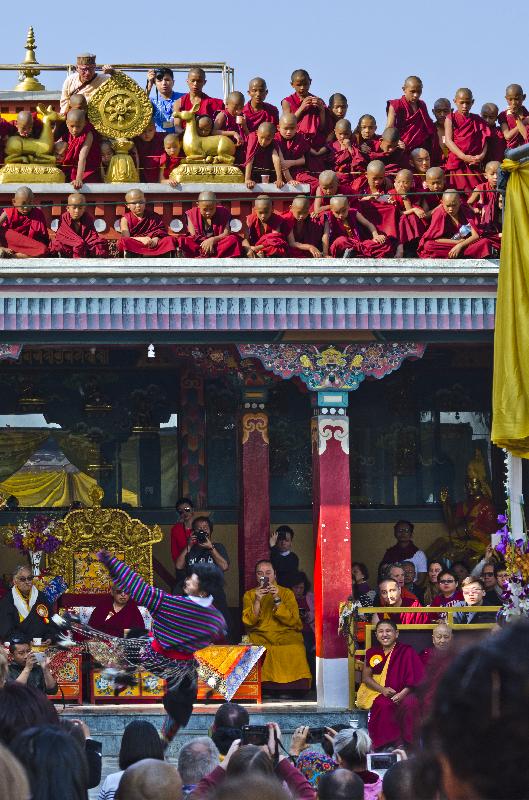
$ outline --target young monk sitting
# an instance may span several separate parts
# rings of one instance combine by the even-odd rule
[[[294,114],[287,113],[282,115],[279,122],[279,128],[274,138],[281,160],[283,179],[289,183],[309,182],[314,179],[304,170],[306,155],[310,149],[310,144],[306,137],[297,132],[297,121]]]
[[[445,172],[441,167],[431,167],[425,174],[426,193],[422,196],[422,200],[426,213],[426,218],[429,219],[434,209],[438,207],[441,202],[443,193],[447,188],[451,188],[447,184]]]
[[[188,234],[180,238],[179,245],[184,256],[205,258],[212,257],[241,257],[243,253],[241,238],[230,231],[231,214],[228,209],[218,205],[215,193],[203,190],[198,197],[197,205],[186,213]]]
[[[395,177],[394,188],[389,192],[399,212],[398,238],[399,242],[395,255],[399,258],[416,255],[418,242],[428,226],[426,219],[426,213],[420,197],[416,197],[412,194],[414,186],[414,176],[410,170],[401,170]]]
[[[480,237],[474,213],[469,207],[462,204],[459,194],[456,189],[448,189],[443,193],[441,205],[433,211],[429,227],[420,240],[418,248],[418,255],[422,258],[486,258],[492,254],[492,248],[490,243]]]
[[[318,217],[330,210],[329,198],[339,193],[339,179],[337,174],[331,170],[324,170],[319,176],[317,188],[311,216],[314,218]]]
[[[365,157],[365,164],[369,159],[369,155],[375,148],[375,142],[379,140],[380,136],[376,135],[376,130],[377,126],[376,119],[371,114],[363,114],[360,118],[353,132],[353,140],[355,145]]]
[[[42,122],[29,111],[20,111],[15,119],[12,131],[13,135],[17,135],[23,138],[38,138],[42,130]]]
[[[203,137],[207,137],[213,134],[213,127],[214,123],[212,118],[208,115],[204,114],[200,114],[196,116],[197,132],[199,136]]]
[[[410,76],[405,79],[402,89],[404,94],[399,99],[389,100],[387,104],[387,117],[386,128],[397,128],[401,140],[408,151],[418,147],[428,146],[435,131],[434,125],[428,114],[426,104],[421,99],[423,88],[422,80],[416,76]]]
[[[384,164],[380,161],[372,161],[367,165],[366,176],[368,184],[366,190],[368,195],[360,201],[359,208],[363,216],[374,225],[377,231],[386,237],[384,244],[385,249],[384,257],[389,257],[395,254],[398,244],[398,221],[399,213],[396,203],[391,201],[388,191]]]
[[[62,112],[65,116],[54,123],[54,140],[57,141],[62,140],[66,141],[68,138],[68,130],[66,122],[66,115],[71,110],[76,110],[85,112],[86,115],[88,111],[87,97],[83,94],[79,93],[71,94],[67,101],[66,111]]]
[[[425,189],[425,175],[431,165],[431,160],[429,152],[423,148],[415,148],[410,154],[410,167],[414,175],[414,190],[418,192],[423,192]]]
[[[346,96],[340,93],[333,93],[329,99],[327,117],[327,126],[328,130],[326,142],[330,144],[335,140],[335,126],[338,121],[346,118],[348,107],[348,102]]]
[[[322,258],[322,247],[323,225],[318,219],[312,219],[310,215],[310,198],[303,196],[296,196],[292,202],[289,211],[283,215],[288,227],[288,243],[289,247],[288,256],[299,258]]]
[[[178,167],[182,160],[181,152],[182,140],[178,134],[167,134],[163,140],[164,152],[159,161],[159,183],[168,184],[174,187],[178,186],[178,181],[171,177],[172,171]]]
[[[125,198],[128,210],[122,217],[120,223],[120,229],[122,237],[118,242],[118,249],[126,255],[158,257],[174,252],[175,247],[173,238],[168,234],[161,217],[152,211],[147,210],[145,197],[142,191],[138,189],[132,189],[126,193]]]
[[[375,226],[358,211],[350,206],[347,197],[338,195],[330,198],[330,210],[325,216],[325,222],[323,238],[323,257],[329,257],[340,258],[363,255],[368,257],[379,258],[385,257],[388,253],[385,234],[379,234]],[[372,237],[368,240],[361,240],[361,229]]]
[[[298,69],[291,74],[291,85],[295,92],[282,100],[282,109],[284,113],[294,113],[297,119],[299,132],[307,135],[311,142],[316,133],[321,129],[325,130],[326,120],[326,107],[324,101],[310,93],[311,79],[307,71],[303,69]]]
[[[211,98],[202,91],[207,81],[205,71],[199,67],[193,67],[189,70],[186,82],[190,91],[177,99],[173,107],[174,111],[187,111],[192,110],[195,104],[199,102],[198,114],[206,114],[214,119],[219,111],[224,108],[224,103],[221,99],[215,98]]]
[[[219,112],[215,120],[214,129],[214,134],[223,134],[233,139],[237,146],[235,158],[235,163],[241,163],[244,161],[245,145],[249,135],[249,130],[243,113],[244,103],[244,97],[241,92],[235,91],[229,94],[226,101],[226,105],[224,110]]]
[[[134,139],[136,164],[139,172],[140,182],[145,183],[158,182],[160,178],[160,160],[165,151],[164,148],[164,133],[156,131],[155,123],[151,120],[142,134]]]
[[[110,140],[108,139],[103,139],[100,144],[101,154],[101,172],[102,180],[105,181],[107,171],[111,161],[115,153]]]
[[[248,93],[250,100],[244,105],[243,112],[246,125],[250,133],[257,130],[260,124],[264,122],[270,122],[277,127],[279,120],[279,112],[276,106],[265,102],[268,92],[266,81],[260,77],[256,77],[249,81]]]
[[[24,258],[45,256],[48,252],[49,238],[47,227],[44,215],[40,208],[36,207],[32,190],[28,187],[20,187],[15,193],[12,199],[12,207],[4,209],[0,215],[0,245],[3,249],[2,256],[7,257]]]
[[[497,191],[498,170],[501,164],[497,161],[491,161],[486,164],[484,173],[486,178],[485,182],[476,186],[468,201],[469,206],[474,210],[478,218],[478,229],[481,236],[487,239],[494,249],[499,252],[501,245],[502,219],[501,208],[502,195]]]
[[[247,144],[245,166],[245,184],[250,189],[254,189],[256,182],[261,181],[263,175],[268,176],[275,174],[277,188],[282,188],[285,182],[282,173],[282,165],[277,146],[274,140],[276,129],[271,123],[265,122],[260,125],[258,129],[249,135]]]
[[[94,218],[86,210],[86,199],[81,193],[73,193],[68,196],[67,209],[61,216],[60,224],[54,239],[50,247],[50,252],[68,258],[108,257],[108,243],[97,234],[94,225]]]
[[[382,161],[385,167],[387,175],[393,175],[401,169],[409,167],[409,158],[408,151],[401,146],[399,136],[399,132],[397,128],[386,128],[379,139],[374,142],[373,149],[370,154],[370,158]]]
[[[457,189],[469,193],[481,180],[482,164],[486,154],[488,140],[490,136],[490,128],[479,115],[472,114],[470,110],[474,102],[472,92],[467,88],[459,88],[456,93],[454,101],[457,110],[449,114],[445,121],[445,133],[446,145],[450,151],[446,164],[446,169],[450,176],[451,184]]]
[[[498,118],[506,144],[506,148],[511,149],[527,143],[529,139],[529,112],[523,104],[525,100],[526,96],[521,86],[517,84],[511,84],[506,89],[506,93],[505,97],[508,107],[505,111],[501,112]]]
[[[497,123],[499,112],[498,106],[493,103],[485,103],[481,109],[481,116],[490,129],[490,136],[487,143],[486,162],[493,161],[503,161],[505,150],[507,145],[501,128]]]
[[[432,111],[435,119],[435,132],[432,137],[430,147],[431,164],[435,166],[443,166],[449,153],[445,139],[445,119],[452,110],[450,101],[446,98],[440,98],[435,101]]]
[[[361,172],[365,169],[366,162],[363,155],[359,150],[354,143],[351,124],[347,119],[342,119],[337,122],[335,126],[335,140],[330,146],[330,159],[333,170],[338,176],[340,188],[344,193],[351,193],[353,180],[352,173]]]
[[[62,162],[62,168],[66,175],[66,180],[72,183],[75,189],[80,189],[85,182],[98,183],[102,181],[101,174],[101,160],[100,139],[99,135],[90,122],[87,121],[86,113],[79,110],[70,110],[66,117],[66,123],[68,130],[68,136]]]
[[[262,257],[285,257],[288,253],[287,237],[288,233],[288,225],[282,216],[273,211],[272,200],[266,195],[260,195],[255,199],[253,212],[247,217],[245,235],[243,245],[249,258]]]

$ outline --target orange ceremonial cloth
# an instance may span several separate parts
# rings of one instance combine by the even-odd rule
[[[229,701],[246,678],[253,667],[265,651],[264,647],[260,646],[240,645],[212,645],[195,652],[195,658],[199,664],[198,671],[199,676],[212,690],[220,693]]]

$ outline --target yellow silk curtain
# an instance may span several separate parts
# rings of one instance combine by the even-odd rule
[[[5,428],[0,430],[0,480],[6,479],[22,467],[30,457],[50,436],[50,431],[46,429],[42,430],[36,430],[34,429],[24,430]]]
[[[492,442],[521,458],[529,458],[529,162],[522,164],[505,159],[501,167],[511,173],[508,183],[502,241],[494,339],[493,403]]]
[[[61,470],[40,470],[35,472],[25,471],[18,472],[0,484],[0,492],[17,497],[21,507],[67,507],[74,501],[81,501],[83,505],[90,506],[89,490],[96,485],[96,480],[81,472],[72,473]]]

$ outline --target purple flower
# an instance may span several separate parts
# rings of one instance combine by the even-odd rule
[[[521,538],[517,539],[516,539],[515,543],[516,547],[521,548],[519,549],[523,548],[524,544],[525,544],[525,540]]]
[[[47,553],[51,553],[58,549],[60,545],[60,541],[55,536],[51,535],[45,540],[43,546],[43,550]]]
[[[503,515],[499,514],[501,515],[498,515],[497,520],[499,523],[503,524],[508,522],[508,520],[507,516]]]

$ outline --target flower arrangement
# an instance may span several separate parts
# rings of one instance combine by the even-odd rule
[[[508,505],[506,515],[498,515],[498,521],[501,526],[497,533],[501,538],[495,549],[504,559],[508,573],[508,579],[502,598],[504,606],[502,613],[507,620],[524,615],[529,615],[529,541],[525,532],[523,536],[515,537],[511,530]]]
[[[58,549],[61,543],[59,539],[54,534],[57,522],[52,518],[42,514],[38,514],[31,519],[24,520],[15,525],[9,525],[5,534],[4,539],[7,546],[14,548],[27,555],[37,552],[52,553]]]

